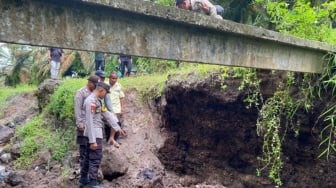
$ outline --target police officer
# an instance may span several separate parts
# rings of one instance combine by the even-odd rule
[[[84,136],[85,122],[85,111],[83,107],[84,103],[84,101],[93,91],[96,87],[96,85],[99,81],[99,77],[95,75],[88,77],[88,82],[86,86],[80,89],[76,92],[75,99],[75,115],[77,130],[77,144],[79,144],[79,152],[80,156],[79,157],[81,168],[84,166],[84,159],[86,155],[87,142],[87,138]],[[111,113],[102,113],[102,117],[106,120],[108,126],[112,127],[114,132],[115,131],[120,132],[120,134],[124,134],[123,130],[121,130],[117,122],[118,121],[114,119],[114,115]],[[89,183],[89,180],[87,176],[87,172],[83,171],[81,171],[81,179],[79,180],[80,186],[81,187],[82,187]]]
[[[111,122],[109,126],[107,121],[111,121],[111,114],[114,120],[112,121],[119,121],[113,110],[110,98],[110,94],[111,93],[107,94],[103,100],[101,100],[102,108],[103,115],[107,124],[104,125],[104,128],[106,137],[106,141],[107,141],[112,145],[113,145],[118,148],[120,147],[119,143],[114,140],[114,137],[114,136],[116,133],[117,132],[115,128],[111,129]],[[101,70],[97,70],[94,74],[100,78],[99,82],[104,82],[105,78],[105,72]],[[113,138],[113,139],[110,140],[110,137]],[[120,126],[119,124],[118,127]],[[124,130],[119,130],[122,131]],[[112,134],[112,137],[111,136]]]
[[[83,105],[85,112],[85,126],[84,135],[87,139],[88,143],[86,146],[86,154],[84,159],[83,166],[81,166],[81,179],[84,179],[88,173],[91,188],[101,188],[97,181],[98,174],[98,170],[101,162],[102,156],[103,124],[104,126],[103,120],[101,99],[105,97],[108,92],[109,94],[110,86],[107,84],[102,82],[98,82],[95,89],[85,100]],[[79,186],[83,186],[82,184]]]
[[[99,81],[99,77],[94,75],[95,76],[90,76],[88,79],[87,85],[84,87],[78,90],[75,95],[74,104],[75,117],[77,129],[77,137],[76,141],[79,146],[79,159],[81,167],[84,165],[84,159],[86,154],[86,150],[87,140],[83,133],[84,133],[85,123],[85,112],[83,107],[84,101],[92,92],[96,87],[96,85]],[[89,181],[87,177],[87,173],[86,176],[82,176],[84,177],[80,179],[80,184],[84,185],[89,183]]]

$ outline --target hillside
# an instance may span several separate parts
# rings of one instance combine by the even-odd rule
[[[274,187],[272,181],[268,179],[266,172],[257,177],[256,170],[262,166],[258,160],[262,153],[262,138],[257,135],[256,128],[258,113],[256,108],[246,108],[247,104],[244,100],[248,94],[248,90],[238,90],[241,83],[241,78],[228,78],[223,81],[221,75],[214,73],[204,78],[196,73],[192,73],[186,76],[173,75],[169,77],[162,95],[148,101],[144,100],[136,89],[126,89],[126,97],[125,130],[128,136],[122,139],[120,148],[104,145],[104,159],[101,166],[102,176],[101,180],[104,187],[144,187],[148,188],[173,187],[208,188],[233,187]],[[317,104],[316,109],[309,113],[299,109],[294,122],[300,124],[299,136],[293,136],[293,130],[288,131],[283,147],[283,157],[284,165],[281,176],[285,187],[333,187],[336,183],[334,178],[336,165],[333,157],[329,160],[316,158],[320,151],[318,146],[319,142],[318,134],[320,130],[319,126],[314,125],[321,107]],[[10,187],[17,184],[17,187],[78,187],[78,153],[74,147],[60,162],[51,160],[48,152],[40,153],[38,158],[29,169],[20,170],[14,169],[14,159],[7,163],[0,163],[7,168],[0,178],[0,187]],[[27,104],[34,104],[35,108],[30,105],[22,105],[21,100],[9,100],[9,107],[18,106],[21,110],[13,110],[7,107],[1,122],[20,117],[30,118],[30,115],[22,116],[23,112],[34,108],[37,115],[36,99],[30,93],[13,97],[21,99],[25,98]],[[273,73],[266,71],[261,71],[258,75],[261,79],[261,90],[266,98],[273,95],[279,86],[285,82],[286,76],[283,72]],[[14,156],[18,152],[15,145],[11,145],[10,153]],[[6,151],[1,151],[1,155],[6,154]]]

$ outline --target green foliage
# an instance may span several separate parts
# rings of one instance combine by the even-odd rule
[[[70,126],[63,130],[62,128],[57,129],[51,132],[54,134],[52,135],[46,139],[45,143],[45,147],[47,147],[43,149],[50,151],[52,155],[52,159],[59,161],[63,158],[69,149],[70,148],[75,148],[74,136],[73,136],[75,132],[75,126],[71,125],[68,125]]]
[[[90,72],[86,70],[82,62],[82,60],[79,54],[80,53],[75,53],[75,57],[74,61],[73,61],[71,66],[71,70],[75,70],[77,73],[79,77],[83,77],[87,75],[89,75]]]
[[[15,162],[15,167],[18,168],[26,168],[33,163],[37,156],[36,152],[38,148],[38,146],[36,140],[34,137],[30,137],[26,139],[25,138],[23,144],[21,147],[20,152],[20,156]]]
[[[244,102],[248,103],[247,108],[251,108],[253,106],[258,108],[261,103],[262,105],[263,99],[260,90],[259,84],[260,86],[260,81],[257,77],[257,73],[256,69],[248,68],[235,68],[235,73],[234,77],[242,77],[242,81],[240,87],[237,89],[242,90],[246,87],[248,91],[247,96],[244,100]]]
[[[318,119],[323,119],[323,121],[326,125],[325,126],[322,130],[320,134],[321,142],[318,147],[324,147],[323,151],[320,153],[319,157],[320,157],[326,156],[328,160],[331,153],[336,151],[336,127],[335,123],[336,119],[336,104],[331,102],[321,114]],[[336,66],[336,55],[331,55],[329,61],[328,66],[326,67],[324,72],[320,80],[327,91],[331,91],[331,95],[334,96],[336,89],[336,78],[335,74]],[[322,87],[318,88],[321,90]]]
[[[28,85],[18,85],[14,88],[15,87],[2,87],[0,90],[0,114],[2,114],[3,110],[3,108],[7,106],[6,103],[10,97],[14,96],[15,95],[20,93],[29,92],[33,91],[37,89],[36,86]]]
[[[20,71],[24,65],[24,60],[22,58],[18,58],[20,59],[16,61],[18,61],[15,65],[13,69],[11,74],[6,76],[5,83],[5,85],[10,86],[14,86],[14,87],[19,84],[20,84],[21,80],[20,79]]]
[[[245,88],[247,91],[247,96],[244,100],[247,104],[247,108],[251,108],[252,106],[258,108],[263,102],[263,98],[260,91],[260,79],[257,78],[257,70],[252,68],[233,67],[235,68],[225,69],[224,70],[222,74],[222,79],[224,79],[227,77],[237,78],[241,78],[242,79],[241,84],[238,89],[238,90],[243,91]],[[222,85],[222,89],[226,89],[226,86]]]
[[[305,73],[304,76],[302,83],[302,84],[300,87],[301,97],[299,100],[307,112],[311,110],[313,106],[313,103],[316,99],[316,95],[315,91],[319,89],[321,85],[317,84],[312,84],[316,81],[314,81],[315,77],[313,74]],[[317,95],[320,95],[320,92],[318,92]]]
[[[336,86],[336,78],[334,75],[335,65],[329,64],[320,79],[320,84],[312,81],[316,78],[311,74],[304,74],[303,78],[301,83],[295,83],[294,74],[288,73],[287,89],[280,93],[276,93],[273,97],[267,100],[260,112],[260,116],[258,120],[258,133],[262,133],[264,138],[263,149],[263,156],[259,159],[266,165],[261,169],[257,170],[258,175],[265,169],[269,169],[269,177],[274,181],[277,186],[281,186],[281,181],[280,172],[282,167],[281,154],[281,144],[288,127],[288,121],[291,121],[298,108],[302,107],[307,111],[311,110],[316,95],[321,97],[322,90],[327,91],[330,87],[334,93]],[[278,31],[303,38],[325,42],[332,44],[336,44],[336,31],[332,26],[333,19],[335,19],[336,5],[335,1],[326,1],[312,6],[308,0],[287,1],[283,0],[278,1],[272,0],[254,0],[262,7],[266,7],[267,14],[269,19]],[[336,110],[336,106],[330,105],[320,116],[327,124],[321,133],[322,141],[320,146],[327,146],[319,156],[326,155],[328,157],[331,151],[335,149],[334,145],[336,132],[334,123]],[[300,96],[294,103],[289,96],[288,90],[293,84],[300,88]],[[282,131],[280,124],[282,119],[287,119],[286,127]],[[298,136],[298,127],[291,127]]]
[[[15,87],[1,87],[0,92],[0,104],[2,107],[9,98],[10,97],[16,94],[27,92],[29,92],[33,91],[37,89],[36,86],[28,85],[19,85]]]
[[[277,1],[273,0],[256,0],[257,4],[258,3],[264,4],[271,21],[275,26],[277,30],[283,33],[287,33],[293,35],[303,38],[325,42],[332,44],[336,44],[336,30],[331,27],[332,21],[335,17],[335,13],[336,7],[334,1],[326,2],[320,5],[316,6],[311,6],[310,1],[306,0],[297,0],[292,3],[294,4],[289,4],[284,0]]]
[[[336,105],[333,105],[333,106],[329,108],[324,112],[321,114],[320,118],[323,117],[323,120],[326,124],[324,128],[322,130],[320,134],[320,136],[322,140],[319,145],[319,147],[325,146],[325,148],[320,154],[318,157],[326,156],[328,160],[331,153],[336,151],[336,145],[335,141],[336,135],[336,126],[335,122],[336,118]]]
[[[152,73],[165,73],[171,70],[178,68],[179,63],[175,61],[167,60],[156,59],[146,58],[137,58],[135,62],[136,65],[140,74],[142,73],[142,72],[151,74]]]
[[[162,96],[164,89],[165,83],[163,82],[159,82],[161,83],[158,83],[154,85],[148,87],[148,89],[140,91],[141,96],[143,101],[150,101],[154,99],[156,99]]]
[[[175,4],[175,0],[156,0],[155,2],[159,4],[165,5],[168,6],[174,6]]]
[[[48,62],[44,62],[46,63],[41,64],[43,63],[37,64],[33,64],[31,68],[31,76],[30,83],[36,85],[37,85],[43,82],[43,81],[49,77],[49,73],[49,69],[45,68],[48,66]],[[48,74],[46,73],[41,73],[45,71],[48,72]]]
[[[219,70],[221,66],[215,65],[190,64],[189,64],[180,63],[178,69],[174,69],[160,74],[156,73],[150,74],[127,77],[118,80],[125,89],[135,88],[141,95],[142,99],[148,100],[149,99],[153,99],[162,95],[162,94],[167,77],[170,77],[170,79],[179,79],[179,80],[183,79],[192,72],[200,76],[208,76],[208,72]]]
[[[112,60],[106,61],[105,68],[105,72],[108,76],[111,72],[118,72],[118,69],[115,67],[119,67],[118,58],[118,56],[112,56],[111,59]]]
[[[57,119],[61,120],[65,120],[64,121],[70,124],[73,123],[74,119],[75,119],[74,114],[74,100],[75,92],[82,87],[86,86],[85,85],[86,80],[84,79],[70,79],[66,80],[59,86],[51,97],[50,105],[50,109]]]
[[[75,146],[74,138],[73,135],[75,131],[74,120],[74,96],[76,91],[80,88],[85,86],[86,80],[84,79],[70,79],[64,81],[55,91],[51,98],[50,105],[44,109],[43,113],[29,121],[26,125],[19,128],[16,133],[21,140],[22,145],[20,150],[21,154],[16,163],[16,168],[27,168],[41,155],[50,154],[52,160],[60,161],[65,155],[69,149]],[[55,123],[46,122],[42,121],[49,115],[48,110],[52,111],[57,119],[54,121],[62,120],[65,122],[65,126],[60,126]]]
[[[153,74],[149,75],[144,75],[140,76],[130,77],[119,79],[119,81],[123,87],[124,89],[135,88],[141,95],[142,99],[147,99],[145,100],[153,99],[159,96],[161,96],[163,89],[164,84],[167,78],[167,74]]]
[[[260,173],[267,168],[268,172],[268,177],[273,180],[277,187],[282,185],[281,176],[281,171],[283,164],[281,157],[282,153],[282,145],[283,139],[286,133],[288,123],[285,128],[280,126],[285,123],[281,121],[291,119],[297,108],[295,103],[287,91],[277,91],[273,97],[267,99],[265,103],[259,113],[259,116],[257,122],[257,132],[259,136],[263,136],[263,144],[262,151],[263,149],[262,157],[257,158],[264,164],[262,168],[257,171]]]
[[[52,159],[59,161],[61,160],[68,150],[68,148],[74,145],[73,136],[74,126],[69,127],[65,129],[58,130],[54,130],[43,122],[43,114],[34,118],[25,125],[19,128],[16,133],[21,140],[20,157],[16,161],[15,166],[18,168],[26,168],[30,166],[40,156],[37,154],[46,154],[50,152]]]
[[[322,75],[320,80],[322,83],[324,87],[321,89],[331,89],[332,94],[334,94],[336,90],[336,77],[335,73],[336,67],[336,54],[331,54],[327,56],[326,57],[327,62],[328,60],[328,64],[325,68]]]

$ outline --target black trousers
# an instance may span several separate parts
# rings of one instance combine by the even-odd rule
[[[122,61],[120,66],[122,77],[124,77],[125,73],[125,67],[127,68],[127,72],[126,74],[129,76],[131,72],[132,68],[132,66],[131,61]]]
[[[96,70],[100,70],[104,71],[105,69],[105,61],[103,60],[95,60],[95,70],[98,71]]]
[[[81,177],[87,177],[87,175],[89,175],[89,179],[92,180],[97,180],[98,176],[98,171],[101,161],[103,155],[102,152],[102,139],[97,138],[96,141],[96,142],[98,146],[96,150],[92,150],[90,149],[90,145],[89,143],[86,145],[84,159],[81,165]]]
[[[86,146],[88,141],[87,136],[86,138],[83,134],[83,131],[81,131],[77,130],[77,137],[76,141],[79,146],[79,155],[80,153],[79,159],[80,165],[82,165],[82,161],[84,160],[86,153]]]

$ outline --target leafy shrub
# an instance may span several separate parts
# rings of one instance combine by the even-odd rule
[[[18,168],[26,168],[30,166],[38,157],[37,153],[50,152],[52,159],[59,161],[63,158],[70,147],[74,146],[73,135],[75,126],[70,126],[65,129],[59,129],[54,130],[43,122],[43,115],[39,116],[34,118],[30,121],[24,126],[19,128],[17,132],[18,136],[22,139],[22,145],[20,149],[20,156],[16,162],[15,166]]]
[[[115,56],[111,56],[111,59],[106,61],[105,66],[105,72],[108,76],[111,72],[116,72],[119,70],[115,67],[119,67],[118,58],[118,56],[114,55]]]
[[[277,1],[273,0],[256,0],[256,2],[265,4],[266,10],[270,18],[270,21],[275,25],[277,30],[281,32],[297,36],[303,38],[320,41],[327,42],[331,44],[336,44],[336,30],[331,27],[333,18],[334,20],[336,15],[335,13],[336,5],[335,1],[326,2],[320,5],[316,6],[311,6],[310,1],[304,0],[299,0],[295,1],[290,4],[284,0]]]
[[[334,70],[331,75],[329,71],[334,69],[335,65],[329,63],[328,67],[321,77],[320,84],[310,84],[313,80],[308,78],[313,78],[312,74],[304,74],[304,80],[305,84],[300,84],[300,94],[303,97],[295,102],[292,101],[287,91],[279,91],[271,98],[266,101],[259,113],[258,124],[258,133],[264,137],[263,150],[263,155],[260,159],[265,165],[258,173],[267,168],[269,176],[275,183],[277,187],[282,185],[280,173],[283,163],[281,160],[281,147],[284,138],[279,134],[281,129],[285,129],[288,127],[280,127],[280,121],[285,116],[286,120],[291,120],[295,112],[298,108],[305,108],[307,111],[311,109],[311,105],[315,98],[314,94],[321,95],[321,90],[325,89],[325,84],[332,88],[336,88],[335,85]],[[288,34],[294,35],[298,37],[325,42],[332,44],[336,44],[336,30],[332,27],[336,14],[336,5],[335,1],[323,1],[324,3],[316,1],[314,6],[311,5],[311,1],[304,0],[290,1],[282,0],[278,1],[272,0],[256,0],[257,3],[261,3],[261,6],[266,8],[269,20],[274,24],[276,30]],[[320,117],[327,124],[321,133],[322,141],[319,146],[326,146],[326,148],[320,155],[320,157],[326,155],[328,159],[330,152],[335,151],[335,126],[334,121],[336,120],[334,103],[324,111]],[[291,85],[295,80],[289,78],[287,84]],[[295,134],[298,134],[298,129],[296,128]]]
[[[70,148],[75,147],[74,135],[75,131],[74,120],[74,95],[77,90],[85,85],[86,80],[82,79],[70,79],[64,81],[55,91],[51,97],[51,101],[49,106],[43,110],[42,114],[30,120],[26,125],[19,128],[16,133],[21,142],[20,156],[15,164],[17,168],[27,168],[39,157],[37,153],[50,153],[51,159],[59,161],[63,158]],[[45,122],[44,119],[47,119],[46,113],[50,110],[55,114],[55,119],[51,120],[51,122]],[[60,120],[64,121],[66,126],[52,126],[55,122]]]
[[[258,135],[263,137],[263,146],[262,148],[263,152],[262,157],[257,158],[264,163],[263,168],[258,170],[258,173],[265,169],[268,169],[268,175],[270,179],[272,179],[277,186],[281,186],[282,184],[281,177],[280,173],[283,166],[282,155],[282,146],[283,138],[286,133],[287,127],[284,127],[283,124],[289,125],[281,121],[286,120],[290,120],[293,115],[297,109],[295,103],[287,91],[277,91],[273,97],[267,99],[260,112],[257,122],[257,131]]]
[[[137,58],[136,60],[135,58],[135,63],[138,69],[138,71],[142,72],[151,73],[165,73],[169,71],[170,70],[178,68],[178,62],[169,60],[152,59],[148,58]]]
[[[66,80],[59,86],[51,97],[50,106],[50,108],[52,112],[56,117],[58,119],[70,124],[74,123],[74,97],[77,90],[85,86],[86,79],[69,79],[67,80]]]
[[[325,126],[322,130],[320,134],[321,142],[319,146],[319,147],[323,148],[323,150],[319,156],[320,157],[325,156],[328,160],[332,152],[333,153],[336,152],[336,123],[335,125],[336,119],[336,102],[332,102],[327,105],[327,106],[325,110],[323,111],[319,117],[319,119],[322,119],[325,124]],[[322,90],[326,88],[327,88],[329,92],[330,90],[332,95],[335,95],[336,87],[336,78],[335,74],[336,66],[336,55],[332,55],[329,61],[329,63],[324,72],[320,80],[322,83],[324,87],[320,87],[319,89]],[[320,90],[319,93],[321,92]]]

